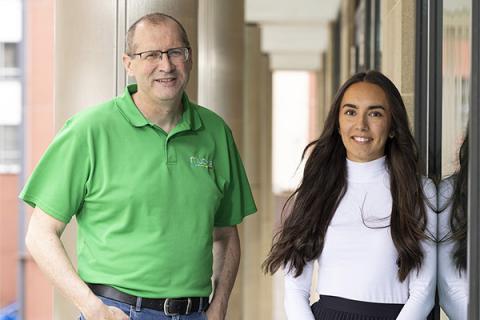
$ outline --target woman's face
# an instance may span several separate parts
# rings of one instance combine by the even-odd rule
[[[380,86],[366,82],[359,82],[350,86],[345,92],[340,105],[339,116],[339,131],[349,160],[357,162],[368,162],[379,158],[384,155],[385,145],[390,133],[391,121],[391,110],[386,95]]]

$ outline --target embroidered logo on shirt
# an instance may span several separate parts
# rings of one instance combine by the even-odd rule
[[[192,167],[199,167],[209,169],[213,169],[213,162],[214,161],[203,158],[199,158],[192,156],[190,158],[190,163]]]

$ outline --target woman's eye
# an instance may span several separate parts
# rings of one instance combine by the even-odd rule
[[[376,111],[372,111],[370,114],[370,116],[375,117],[380,117],[384,115],[380,112]]]
[[[351,110],[346,110],[344,114],[347,115],[355,115],[356,114],[355,110],[349,109]]]

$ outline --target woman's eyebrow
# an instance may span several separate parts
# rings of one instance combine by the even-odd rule
[[[382,105],[373,105],[368,107],[369,110],[374,109],[380,109],[385,110],[385,107]]]
[[[343,105],[342,108],[348,107],[357,109],[359,108],[355,105],[353,104],[347,103]]]
[[[371,109],[380,109],[385,110],[385,107],[382,105],[370,105],[372,106],[368,106],[369,111]],[[356,109],[358,109],[358,106],[350,103],[347,103],[343,105],[342,108],[348,107]]]

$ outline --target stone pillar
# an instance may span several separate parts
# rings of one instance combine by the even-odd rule
[[[248,25],[245,30],[245,50],[244,111],[244,149],[244,161],[258,209],[258,213],[246,220],[244,224],[243,235],[243,254],[242,263],[243,275],[242,279],[243,285],[243,294],[242,319],[272,319],[273,304],[272,299],[272,276],[262,274],[260,267],[270,248],[272,236],[272,230],[273,212],[271,206],[272,193],[271,170],[271,77],[268,58],[260,49],[260,28],[255,25]]]
[[[197,8],[196,3],[188,0],[169,0],[155,1],[151,0],[104,1],[85,0],[81,1],[69,0],[56,0],[55,15],[55,68],[54,83],[55,127],[57,132],[69,117],[84,108],[94,105],[111,98],[122,91],[125,85],[125,74],[123,70],[121,57],[125,46],[124,37],[126,30],[131,23],[141,16],[147,13],[157,11],[173,15],[181,21],[185,26],[190,38],[194,52],[196,52],[196,42]],[[76,319],[79,313],[73,305],[63,297],[61,293],[54,291],[54,320]],[[65,231],[62,239],[69,255],[75,263],[76,222],[72,221]],[[194,67],[190,80],[189,95],[195,100],[197,75]]]
[[[321,66],[323,67],[316,73],[317,77],[317,82],[316,80],[317,86],[318,111],[318,113],[317,118],[319,126],[319,132],[320,134],[323,130],[324,123],[327,115],[330,109],[330,105],[327,105],[325,101],[325,74],[324,70],[325,66]]]
[[[333,100],[335,94],[334,81],[334,63],[336,58],[338,58],[334,56],[334,40],[335,42],[334,36],[335,22],[329,22],[327,27],[328,39],[327,51],[326,51],[324,68],[325,72],[324,81],[325,79],[325,102],[327,106],[330,106]],[[326,108],[329,109],[329,107]]]
[[[228,123],[232,130],[238,147],[242,151],[243,91],[244,29],[244,2],[239,0],[230,1],[212,0],[204,0],[199,2],[199,25],[198,30],[199,52],[199,67],[198,102],[216,112]]]
[[[198,41],[199,48],[198,103],[214,111],[224,119],[232,130],[238,148],[243,156],[243,86],[244,32],[244,2],[239,0],[232,1],[212,0],[199,1]],[[244,271],[241,266],[230,299],[227,319],[232,320],[242,319],[242,276]],[[243,232],[243,223],[239,227],[241,243],[245,243]],[[241,256],[245,257],[245,250]]]
[[[260,80],[259,111],[258,115],[261,121],[260,126],[260,135],[256,151],[260,154],[260,161],[259,170],[261,186],[260,185],[261,194],[259,199],[260,209],[259,213],[261,229],[261,260],[263,261],[270,249],[274,230],[275,214],[273,203],[274,199],[272,187],[272,88],[272,74],[269,68],[269,57],[264,54],[261,58]],[[273,309],[283,308],[283,302],[281,306],[273,304],[273,279],[267,275],[267,278],[263,278],[261,290],[261,297],[272,299],[271,303],[267,302],[261,306],[259,319],[273,319],[282,320],[273,316]],[[255,82],[251,82],[251,86],[255,86]]]
[[[54,86],[55,128],[57,132],[69,117],[84,108],[109,99],[115,94],[115,53],[113,49],[116,45],[115,32],[115,5],[112,1],[106,2],[99,2],[91,0],[81,1],[71,1],[57,0],[55,5],[55,23]],[[63,296],[59,290],[55,289],[54,296],[54,320],[77,318],[79,314],[74,305]],[[76,266],[76,222],[72,220],[65,231],[62,238],[65,247],[72,261]]]

